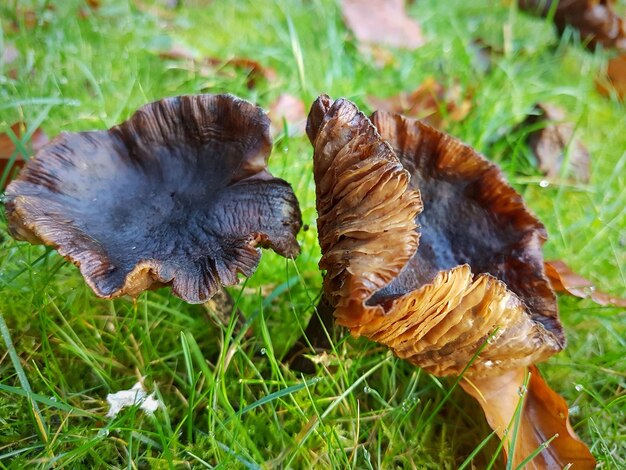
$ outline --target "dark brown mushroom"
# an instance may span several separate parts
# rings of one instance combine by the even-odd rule
[[[86,281],[100,297],[111,298],[126,294],[133,296],[150,287],[171,285],[174,294],[189,302],[197,303],[207,300],[223,285],[235,285],[238,273],[250,276],[261,258],[257,247],[271,248],[283,256],[294,257],[300,252],[295,236],[302,224],[298,204],[289,183],[272,177],[265,167],[271,148],[268,117],[259,107],[230,95],[200,95],[169,98],[143,106],[127,121],[108,130],[60,135],[28,162],[18,178],[8,186],[6,207],[11,231],[16,238],[52,246],[79,268]]]
[[[556,5],[554,0],[517,0],[520,8],[534,14],[545,17],[553,14],[553,20],[558,30],[562,35],[568,25],[579,30],[581,39],[586,43],[588,48],[593,49],[598,45],[608,48],[614,48],[626,50],[626,23],[613,9],[614,0],[557,0]]]
[[[527,209],[520,195],[507,183],[499,169],[469,147],[423,123],[395,114],[376,112],[369,121],[349,100],[333,100],[323,95],[312,106],[306,131],[314,147],[314,173],[316,181],[319,237],[322,253],[320,268],[325,269],[324,292],[340,325],[347,326],[355,337],[362,335],[389,347],[396,355],[438,375],[464,375],[466,386],[485,391],[496,380],[518,385],[527,368],[561,350],[565,344],[554,295],[544,273],[541,246],[547,237],[544,227]],[[568,463],[571,449],[575,449],[573,460],[586,469],[593,460],[585,446],[568,429],[567,416],[556,415],[540,422],[547,427],[537,434],[528,426],[520,431],[523,445],[513,458],[519,465],[540,436],[560,434],[551,448],[542,453],[538,460]],[[491,423],[500,423],[520,397],[516,392],[503,397],[501,405],[490,408],[481,403]],[[524,411],[528,415],[536,411],[530,398]],[[506,430],[495,428],[502,437]]]

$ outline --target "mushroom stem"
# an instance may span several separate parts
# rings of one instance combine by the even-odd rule
[[[331,350],[332,346],[329,336],[332,338],[337,328],[334,322],[333,312],[334,310],[326,298],[323,294],[309,322],[302,335],[294,344],[285,357],[285,362],[289,364],[291,369],[308,374],[315,374],[315,365],[303,355],[311,352],[318,353]]]
[[[548,386],[535,366],[507,371],[501,375],[478,378],[464,378],[461,382],[462,388],[479,402],[491,427],[503,441],[503,447],[514,468],[523,464],[525,469],[542,469],[563,468],[570,464],[574,470],[595,469],[595,461],[587,447],[578,437],[569,423],[567,405],[564,399]]]

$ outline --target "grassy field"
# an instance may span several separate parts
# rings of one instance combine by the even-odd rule
[[[334,350],[310,377],[290,371],[281,361],[309,319],[320,293],[311,148],[306,138],[280,136],[276,139],[269,169],[292,184],[310,229],[299,234],[303,254],[293,262],[266,251],[255,275],[230,290],[253,332],[219,324],[209,308],[183,304],[165,289],[143,294],[137,299],[101,300],[95,297],[76,270],[53,251],[10,239],[3,214],[0,219],[0,312],[7,327],[0,320],[0,468],[432,468],[499,468],[495,437],[473,455],[490,431],[475,403],[459,390],[450,391],[454,381],[431,377],[365,340],[353,340],[342,330]],[[544,249],[548,258],[560,258],[613,294],[626,295],[626,110],[623,104],[599,96],[593,80],[606,64],[606,54],[586,52],[572,31],[559,40],[548,22],[519,13],[512,2],[418,0],[409,11],[422,24],[428,43],[416,51],[394,51],[393,61],[381,70],[358,50],[333,0],[195,1],[165,15],[155,8],[121,0],[102,1],[99,9],[91,12],[79,1],[56,2],[7,0],[0,7],[0,45],[13,43],[19,51],[16,79],[0,70],[0,133],[18,119],[53,136],[62,131],[105,129],[123,120],[143,103],[178,94],[230,92],[267,108],[284,91],[300,97],[308,107],[319,93],[348,97],[367,110],[367,94],[389,95],[416,88],[427,76],[471,92],[473,103],[469,115],[448,130],[496,161],[546,225],[550,238]],[[550,384],[568,400],[574,427],[606,470],[626,467],[626,311],[576,299],[559,298],[560,311],[569,342],[567,349],[540,367]],[[544,184],[516,126],[537,101],[563,105],[593,157],[590,184]],[[175,44],[183,44],[202,57],[249,57],[275,69],[277,77],[249,88],[244,71],[196,73],[158,55]],[[166,405],[151,417],[131,407],[109,420],[105,395],[129,387],[141,379]],[[476,68],[469,44],[478,37],[504,50],[487,73]],[[34,10],[38,24],[32,28],[24,19],[25,8]]]

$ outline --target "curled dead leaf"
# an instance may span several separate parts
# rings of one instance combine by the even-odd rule
[[[202,76],[208,76],[216,73],[228,75],[229,71],[242,71],[247,74],[247,88],[252,89],[258,85],[259,80],[264,80],[268,82],[274,82],[278,76],[274,69],[263,65],[254,59],[237,57],[229,59],[210,57],[199,58],[195,53],[186,47],[180,44],[174,44],[169,50],[159,52],[159,57],[166,60],[185,62],[188,69]]]
[[[24,155],[18,150],[14,140],[17,139],[21,141],[26,133],[26,124],[22,122],[17,122],[12,125],[7,133],[0,134],[0,181],[3,182],[0,188],[4,189],[10,180],[10,176],[13,174],[15,169],[24,167]],[[32,155],[49,142],[48,136],[38,127],[23,144],[28,156]]]
[[[368,104],[377,110],[402,114],[406,116],[419,119],[437,128],[447,128],[451,122],[457,122],[463,120],[470,112],[472,105],[471,99],[464,93],[459,85],[455,84],[448,88],[436,81],[432,76],[422,82],[418,88],[411,92],[403,92],[397,95],[385,98],[371,96],[367,97]]]
[[[564,32],[567,26],[575,27],[580,33],[581,39],[585,42],[588,48],[593,49],[599,44],[606,48],[614,48],[626,50],[626,25],[624,19],[619,16],[613,8],[614,0],[560,0],[555,7],[555,0],[519,0],[518,3],[521,9],[543,17],[553,14],[553,20],[560,35]]]
[[[596,80],[596,87],[603,96],[610,96],[613,91],[619,99],[626,99],[626,53],[610,59],[607,66],[606,77]]]
[[[494,59],[503,55],[503,50],[486,42],[481,38],[475,38],[468,46],[470,54],[474,68],[483,73],[485,73],[491,70]]]
[[[609,294],[599,291],[592,282],[575,273],[567,264],[559,260],[545,261],[545,271],[553,289],[557,292],[566,292],[573,296],[581,298],[588,298],[600,305],[613,305],[621,307],[626,307],[626,299],[613,296]]]
[[[538,454],[522,468],[528,470],[561,469],[570,464],[574,470],[595,469],[595,460],[585,444],[581,441],[571,427],[568,416],[569,411],[565,400],[548,386],[535,366],[527,368],[514,369],[500,375],[481,378],[464,379],[460,382],[463,389],[477,400],[482,408],[489,424],[504,441],[504,448],[516,469],[529,456],[539,450]],[[516,434],[517,438],[513,449],[509,438]],[[516,413],[518,405],[523,406],[516,424]],[[531,375],[527,381],[527,373]]]
[[[349,29],[354,33],[356,39],[361,45],[393,47],[413,50],[423,45],[425,41],[419,24],[407,14],[405,7],[404,0],[341,0],[341,7],[344,20]]]
[[[540,103],[535,105],[533,112],[525,121],[524,125],[536,128],[528,135],[527,142],[537,160],[538,167],[548,178],[557,179],[563,175],[563,165],[567,163],[567,172],[577,180],[588,183],[590,176],[590,155],[582,142],[574,137],[574,124],[565,121],[565,113],[563,109],[549,104]]]
[[[304,135],[306,123],[306,112],[304,103],[298,98],[292,95],[284,93],[278,96],[276,100],[271,104],[268,114],[272,122],[271,129],[271,135],[276,136],[283,128],[283,124],[287,125],[286,133],[290,136],[299,136]]]
[[[13,43],[5,43],[4,48],[0,54],[0,70],[4,72],[5,75],[14,80],[17,79],[17,68],[15,67],[15,63],[19,56],[19,52]]]

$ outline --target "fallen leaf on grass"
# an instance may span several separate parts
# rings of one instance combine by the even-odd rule
[[[283,129],[285,122],[287,126],[286,132],[290,137],[304,135],[306,124],[307,115],[304,103],[298,98],[289,94],[281,94],[270,106],[268,114],[272,123],[271,130],[272,135],[275,136]]]
[[[24,163],[23,156],[21,152],[16,153],[17,149],[13,139],[9,135],[9,133],[0,134],[0,181],[6,169],[10,164],[13,157],[12,168],[21,168]],[[24,143],[25,148],[29,154],[34,154],[47,143],[49,142],[47,135],[38,127],[31,136],[30,140]],[[11,127],[11,132],[16,138],[21,140],[26,130],[25,122],[16,122]],[[0,189],[4,189],[10,178],[8,178],[4,185]]]
[[[462,388],[479,402],[490,425],[504,442],[505,453],[509,454],[510,444],[510,437],[517,433],[513,455],[513,467],[518,468],[525,458],[540,450],[532,460],[524,465],[523,469],[532,470],[559,468],[571,463],[574,470],[595,469],[595,459],[585,445],[574,432],[569,422],[567,405],[563,398],[551,389],[543,379],[535,366],[529,367],[530,376],[527,387],[525,386],[527,370],[523,368],[508,371],[500,375],[461,381]],[[519,416],[519,424],[515,430],[516,409],[521,400],[523,408]],[[544,450],[540,448],[549,442]]]
[[[145,2],[142,0],[134,0],[132,3],[135,8],[140,11],[144,13],[149,14],[153,16],[162,20],[171,20],[176,17],[176,13],[167,5],[163,6],[157,3],[151,2]]]
[[[151,416],[158,408],[164,406],[162,402],[155,398],[155,393],[148,395],[142,384],[138,381],[130,390],[122,390],[112,394],[108,394],[106,399],[110,407],[106,417],[113,418],[124,408],[139,404],[139,408]]]
[[[479,71],[485,73],[491,70],[494,59],[502,56],[504,51],[502,49],[489,44],[480,38],[476,38],[468,46],[470,56],[473,67]]]
[[[165,51],[159,52],[159,57],[166,60],[170,60],[187,62],[191,70],[203,76],[207,76],[216,73],[223,73],[227,72],[229,68],[246,72],[248,77],[247,84],[248,89],[252,89],[256,87],[260,79],[270,82],[275,81],[277,77],[277,73],[273,68],[265,66],[253,59],[236,57],[237,58],[226,59],[211,57],[198,58],[194,52],[179,44],[174,44],[171,48]]]
[[[562,261],[559,260],[545,261],[545,271],[553,289],[557,292],[566,292],[573,296],[581,298],[588,298],[592,300],[596,303],[603,306],[608,305],[613,305],[621,307],[626,307],[626,299],[615,297],[597,290],[593,283],[572,271],[570,267]]]
[[[419,24],[407,14],[403,0],[342,0],[341,7],[345,23],[351,29],[359,43],[368,45],[383,46],[413,50],[423,45],[425,41]]]
[[[607,68],[607,75],[606,79],[600,80],[596,80],[596,87],[603,96],[610,96],[613,89],[619,99],[626,99],[626,55],[620,55],[609,60]]]
[[[17,69],[14,63],[19,56],[19,52],[15,46],[11,43],[4,43],[4,49],[0,55],[0,70],[4,70],[4,72],[9,78],[13,79],[17,79]]]
[[[561,175],[562,167],[566,160],[566,152],[569,148],[569,171],[575,179],[584,182],[588,182],[590,175],[590,156],[585,146],[578,139],[574,139],[574,124],[565,121],[565,112],[561,108],[547,104],[538,103],[534,109],[534,113],[525,120],[524,125],[536,127],[544,122],[544,127],[534,130],[528,135],[527,142],[536,158],[539,169],[549,178],[557,178]]]
[[[414,92],[403,92],[397,95],[385,98],[371,96],[367,97],[368,104],[373,108],[378,110],[402,114],[409,117],[417,118],[437,128],[447,128],[451,122],[458,122],[465,118],[471,109],[471,100],[465,96],[458,85],[446,88],[431,77],[425,80]]]
[[[27,30],[44,27],[49,24],[50,15],[55,11],[55,6],[51,3],[47,3],[45,8],[38,11],[20,6],[15,9],[14,17],[10,24],[10,29],[14,32],[18,32],[22,26]]]
[[[589,49],[594,49],[599,44],[606,48],[614,48],[626,50],[626,27],[625,22],[613,9],[614,0],[576,0],[560,1],[556,7],[553,6],[554,0],[519,0],[519,8],[540,16],[546,17],[554,12],[553,20],[560,35],[570,26],[579,30],[581,38],[586,44]]]

